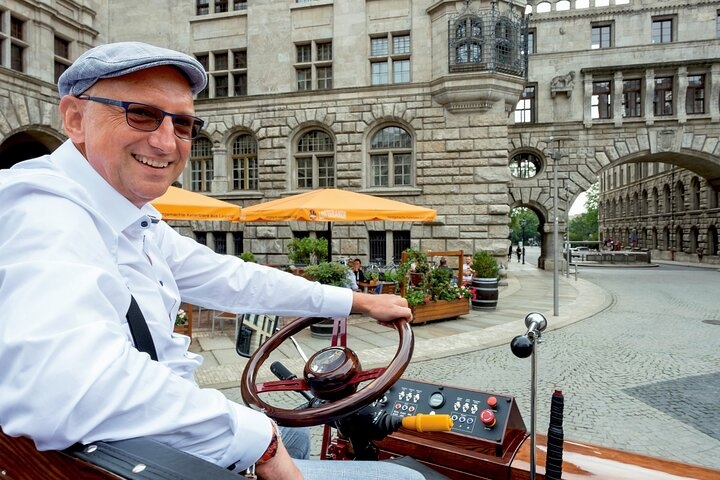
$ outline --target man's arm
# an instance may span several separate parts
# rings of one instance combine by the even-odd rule
[[[352,312],[367,315],[381,322],[390,322],[400,318],[410,321],[412,318],[412,313],[409,307],[406,299],[398,295],[383,294],[381,295],[367,294],[356,292],[353,295]]]

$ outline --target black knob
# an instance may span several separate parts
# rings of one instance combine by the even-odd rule
[[[532,354],[533,350],[533,344],[529,337],[524,335],[520,335],[515,337],[511,342],[510,346],[513,354],[520,358],[527,358]]]

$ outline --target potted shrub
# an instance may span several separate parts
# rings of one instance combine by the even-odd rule
[[[482,250],[474,253],[471,267],[474,271],[474,277],[471,283],[471,289],[473,293],[472,302],[472,308],[475,310],[496,310],[499,293],[498,287],[499,265],[494,256],[488,251]]]
[[[317,238],[305,237],[301,238],[295,237],[288,244],[288,257],[292,263],[304,265],[313,264],[317,264],[326,260],[328,256],[328,243],[326,239],[322,238]]]
[[[238,257],[246,262],[256,262],[255,255],[251,252],[243,252],[238,255]]]

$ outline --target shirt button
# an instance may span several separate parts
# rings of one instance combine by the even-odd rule
[[[164,286],[163,281],[160,280],[159,282],[161,286]]]
[[[141,224],[142,227],[144,228],[148,227],[148,222],[146,221],[142,221]]]

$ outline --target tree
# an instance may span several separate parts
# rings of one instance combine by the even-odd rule
[[[576,216],[571,219],[569,225],[569,240],[573,242],[584,241],[598,241],[598,209],[599,185],[596,181],[587,191],[587,198],[585,204],[586,212]]]
[[[539,224],[539,220],[536,214],[531,210],[525,207],[517,207],[511,211],[510,218],[510,239],[512,243],[516,244],[522,241],[522,226],[521,221],[525,219],[525,227],[524,231],[526,244],[533,238],[539,242],[539,235],[538,230]]]

